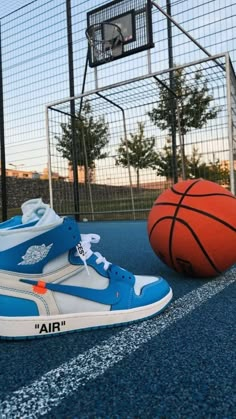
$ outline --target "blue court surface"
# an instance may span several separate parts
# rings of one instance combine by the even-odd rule
[[[184,277],[172,271],[159,261],[149,245],[145,221],[97,222],[80,223],[81,233],[96,233],[101,235],[101,242],[93,247],[109,260],[137,274],[161,275],[167,279],[173,288],[174,298],[168,309],[155,318],[129,326],[89,331],[48,338],[14,342],[10,341],[0,341],[0,406],[2,418],[47,418],[51,419],[110,418],[119,419],[143,418],[178,419],[204,418],[231,419],[236,418],[236,334],[235,330],[236,308],[236,268],[232,268],[222,276],[212,279],[195,279]]]

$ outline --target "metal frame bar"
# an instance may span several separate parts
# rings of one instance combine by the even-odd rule
[[[224,58],[226,66],[227,99],[228,121],[228,126],[230,153],[229,159],[230,161],[230,175],[231,191],[235,194],[235,183],[234,178],[232,146],[233,145],[232,130],[231,100],[230,81],[230,59],[228,53],[221,53],[213,56],[198,60],[182,65],[174,67],[170,69],[162,70],[142,76],[133,78],[131,79],[102,87],[85,92],[71,98],[65,98],[61,100],[46,105],[46,116],[47,136],[47,140],[49,143],[49,128],[48,109],[64,113],[61,109],[56,109],[56,106],[58,106],[69,101],[78,99],[83,100],[83,98],[95,94],[102,98],[121,110],[123,115],[124,131],[126,136],[125,110],[119,105],[110,99],[101,94],[112,89],[148,79],[153,78],[156,82],[160,82],[158,76],[175,71],[179,69],[182,69],[216,60],[217,59]],[[50,179],[50,198],[53,204],[52,189],[52,179]],[[134,211],[134,202],[131,193],[132,205],[132,211]],[[49,148],[48,155],[50,159],[50,146]],[[169,88],[169,89],[174,95],[174,91]],[[132,181],[130,184],[132,190]]]
[[[189,32],[188,32],[170,15],[161,8],[155,1],[151,0],[151,2],[168,20],[169,21],[170,21],[183,33],[200,49],[209,57],[213,58],[212,54],[209,53],[195,38],[191,36]],[[222,69],[223,70],[225,71],[225,67],[220,63],[217,63]]]
[[[121,110],[122,114],[123,124],[124,135],[126,146],[127,156],[128,168],[128,172],[130,185],[131,203],[132,207],[133,217],[135,220],[135,213],[134,198],[133,193],[132,178],[131,173],[129,156],[128,151],[127,131],[126,122],[125,112],[123,108],[119,105],[114,102],[108,98],[107,98],[100,93],[97,93],[97,95],[105,100],[114,106]]]
[[[7,196],[6,175],[6,164],[5,147],[5,143],[4,120],[4,111],[3,88],[3,82],[2,63],[2,59],[1,36],[1,21],[0,24],[0,147],[1,155],[0,159],[1,177],[1,191],[2,215],[2,219],[4,222],[7,218]]]
[[[228,128],[229,148],[229,152],[230,174],[230,183],[231,191],[234,195],[236,193],[235,186],[234,165],[234,157],[233,136],[232,127],[233,123],[232,118],[232,110],[231,89],[231,79],[230,75],[231,71],[231,65],[230,58],[228,53],[227,52],[225,56],[226,62],[226,87],[227,103],[228,113],[227,111],[228,117]]]
[[[160,70],[156,72],[148,73],[145,75],[136,77],[123,81],[111,84],[106,86],[100,87],[87,91],[84,93],[76,95],[72,97],[67,97],[57,101],[47,104],[45,108],[50,108],[58,111],[54,107],[69,101],[79,99],[83,97],[86,97],[92,94],[96,94],[98,92],[102,92],[136,82],[148,79],[149,78],[154,78],[164,74],[196,65],[204,63],[210,61],[215,61],[216,59],[223,58],[225,59],[227,53],[221,53],[213,56],[193,61],[184,64],[176,67],[170,68],[164,70]]]
[[[50,139],[49,120],[49,112],[48,112],[50,108],[47,108],[46,106],[45,113],[46,132],[47,151],[48,158],[47,167],[48,171],[49,189],[49,193],[50,205],[53,209],[53,197],[52,178],[51,157]]]

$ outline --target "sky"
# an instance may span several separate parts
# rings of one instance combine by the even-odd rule
[[[28,0],[0,0],[0,19],[7,15],[8,14],[13,12],[17,9],[24,6],[31,2]]]

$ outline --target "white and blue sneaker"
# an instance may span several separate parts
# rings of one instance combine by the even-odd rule
[[[93,328],[121,325],[151,317],[162,311],[170,302],[172,298],[172,290],[166,281],[161,277],[137,276],[109,262],[99,253],[91,251],[91,244],[99,242],[100,238],[97,234],[80,234],[78,225],[74,219],[69,217],[61,218],[48,205],[43,203],[40,198],[28,201],[22,205],[23,216],[18,216],[0,224],[0,338],[17,339],[47,336]]]

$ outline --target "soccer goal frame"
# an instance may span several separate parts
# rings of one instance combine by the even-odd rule
[[[235,195],[236,145],[236,79],[233,67],[228,53],[219,54],[179,66],[156,72],[151,72],[146,75],[92,90],[48,104],[45,109],[47,146],[48,150],[48,172],[50,205],[61,214],[73,214],[79,217],[93,220],[104,219],[118,219],[129,219],[146,218],[155,197],[177,180],[185,179],[188,175],[185,166],[187,150],[195,146],[201,146],[200,154],[204,154],[203,172],[199,174],[204,178],[208,172],[210,160],[213,166],[217,161],[220,169],[224,165],[229,174],[229,182],[224,185],[224,180],[217,178],[209,179],[219,183],[231,190]],[[76,183],[65,175],[65,159],[58,150],[58,140],[63,124],[70,124],[73,136],[79,135],[74,126],[78,123],[84,102],[88,102],[93,110],[95,119],[107,121],[110,130],[108,144],[110,148],[106,153],[113,157],[99,159],[94,161],[94,175],[87,180],[83,179]],[[152,177],[147,174],[145,179],[137,186],[135,179],[135,167],[130,150],[130,141],[137,133],[134,124],[137,119],[147,127],[148,139],[154,139],[153,152],[162,146],[168,135],[168,130],[161,130],[148,122],[148,114],[160,96],[160,89],[166,89],[175,104],[176,114],[175,126],[176,134],[176,144],[171,143],[172,153],[172,161],[170,171],[171,176],[156,175]],[[184,144],[181,132],[181,113],[183,106],[183,101],[169,85],[170,74],[181,72],[194,84],[195,76],[198,71],[202,72],[209,81],[211,90],[212,104],[220,109],[217,117],[202,127],[191,128],[185,135]],[[121,171],[117,153],[121,138],[127,154],[123,161],[122,174],[119,182],[118,175]],[[88,136],[79,141],[85,158],[75,161],[83,161],[85,166],[91,164],[88,160]],[[181,158],[181,171],[177,173],[177,157]],[[72,101],[75,109],[75,115],[71,115],[71,105]],[[78,164],[72,161],[74,171],[78,169]],[[55,173],[59,173],[60,181],[55,178]],[[144,168],[140,167],[139,174],[145,172]],[[82,205],[82,201],[87,201],[87,206]],[[126,170],[125,179],[121,178]],[[113,114],[107,118],[108,112]],[[114,160],[111,167],[111,158]],[[71,151],[76,154],[78,150]],[[145,202],[145,196],[149,197]],[[123,158],[125,153],[123,149]]]

